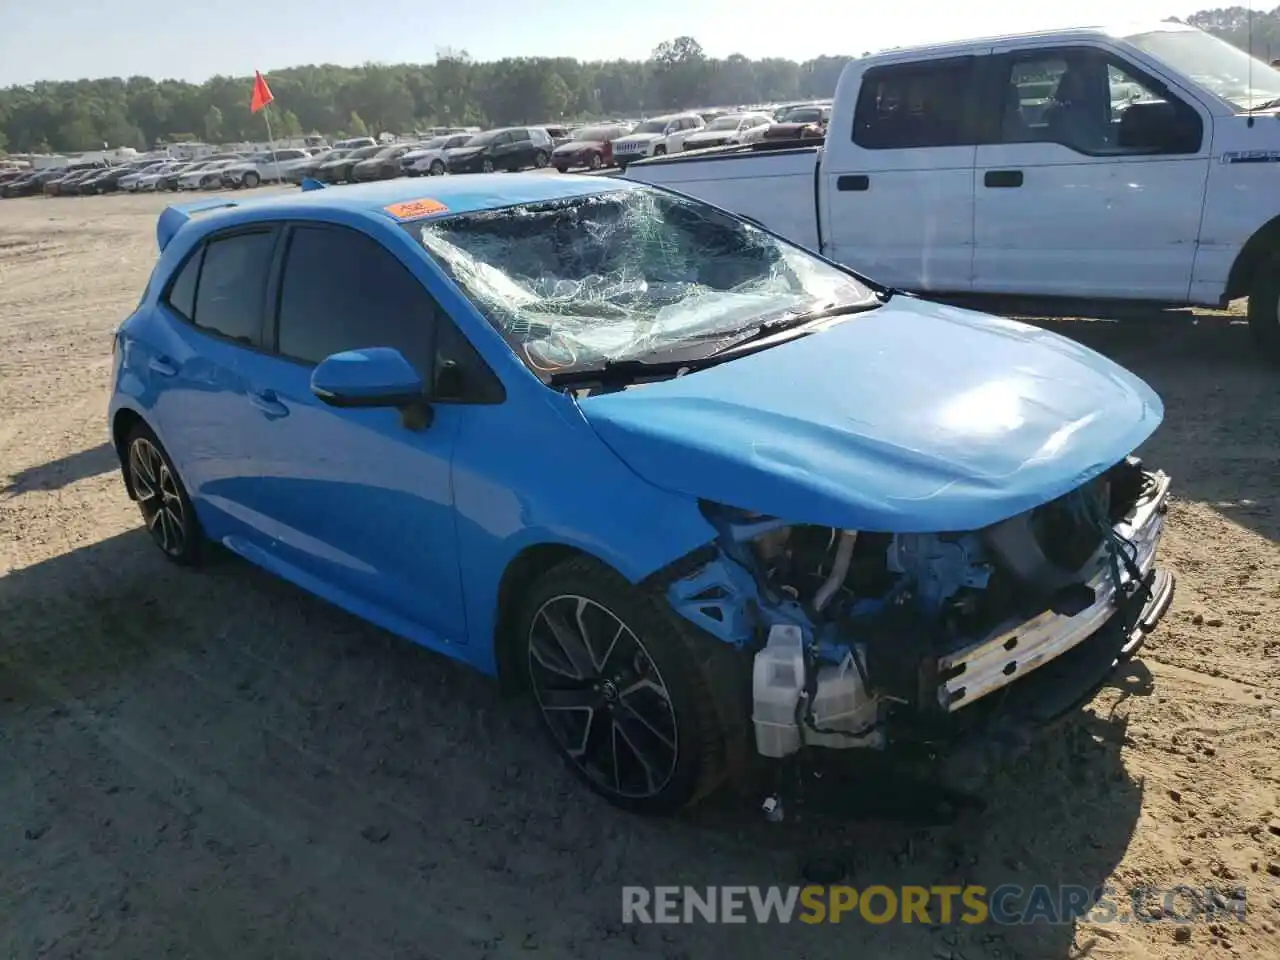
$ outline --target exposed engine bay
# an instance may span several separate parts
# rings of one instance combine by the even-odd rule
[[[1156,547],[1163,530],[1170,478],[1129,457],[1088,483],[1046,504],[979,531],[891,534],[801,525],[706,503],[703,511],[720,533],[713,559],[699,556],[697,569],[670,584],[667,594],[677,610],[705,630],[753,655],[753,717],[758,752],[780,758],[806,746],[883,748],[893,742],[904,717],[913,724],[952,716],[1087,640],[1115,616],[1136,620],[1150,596]]]

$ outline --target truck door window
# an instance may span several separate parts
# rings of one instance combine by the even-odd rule
[[[1003,97],[998,109],[996,143],[1054,142],[1086,155],[1162,154],[1194,152],[1199,149],[1203,121],[1191,106],[1154,88],[1153,84],[1127,69],[1100,50],[1079,48],[1040,51],[1008,58],[1004,82],[997,85]]]
[[[973,85],[972,59],[965,59],[873,67],[864,75],[854,118],[853,142],[866,149],[894,149],[954,146],[974,143],[966,118]]]

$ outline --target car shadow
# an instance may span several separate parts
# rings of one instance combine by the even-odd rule
[[[996,777],[983,808],[940,811],[925,787],[875,772],[833,783],[834,802],[796,804],[779,824],[765,821],[756,795],[720,796],[685,817],[655,821],[621,812],[591,794],[552,752],[527,701],[503,699],[492,682],[457,663],[382,632],[234,558],[195,571],[172,566],[139,528],[15,571],[0,581],[0,721],[15,762],[77,772],[33,781],[29,791],[42,810],[90,806],[82,828],[67,814],[57,824],[69,852],[41,876],[46,888],[75,900],[76,850],[94,850],[105,804],[113,821],[153,832],[157,797],[182,796],[183,847],[139,846],[136,862],[118,850],[119,868],[153,891],[165,891],[175,875],[211,894],[179,905],[186,931],[214,928],[230,939],[250,932],[287,942],[302,929],[292,905],[305,898],[312,916],[343,912],[362,896],[362,929],[413,931],[460,915],[489,934],[443,953],[501,943],[604,958],[649,953],[671,956],[811,957],[964,955],[1067,957],[1073,940],[1073,924],[1008,926],[943,921],[877,924],[849,915],[841,923],[644,926],[621,921],[623,885],[802,885],[816,860],[837,861],[852,886],[1065,884],[1091,890],[1103,883],[1124,854],[1138,817],[1143,787],[1124,771],[1124,713],[1083,712],[1033,755]],[[1151,689],[1139,662],[1113,681],[1131,697]],[[226,850],[258,851],[229,872]],[[125,787],[100,800],[101,783]],[[252,873],[257,860],[270,861],[269,873]],[[77,781],[99,785],[87,796]]]
[[[1144,459],[1172,475],[1175,497],[1205,503],[1239,525],[1273,541],[1280,541],[1280,491],[1274,479],[1280,470],[1280,405],[1277,401],[1280,366],[1268,359],[1255,343],[1242,312],[1112,306],[1105,308],[1078,303],[1079,316],[1049,318],[1042,303],[968,298],[962,305],[1024,320],[1076,340],[1116,361],[1147,381],[1166,405],[1164,421],[1139,452]]]
[[[18,494],[36,490],[47,491],[60,489],[82,480],[120,469],[120,463],[115,448],[109,443],[105,442],[95,447],[80,451],[57,460],[24,469],[0,481],[0,494]]]

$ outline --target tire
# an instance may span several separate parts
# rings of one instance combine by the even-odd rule
[[[495,169],[493,161],[490,157],[483,158],[481,168],[483,173],[493,173]]]
[[[262,182],[260,177],[255,171],[250,171],[245,173],[242,179],[242,186],[249,189],[255,188]]]
[[[549,155],[544,151],[540,150],[535,152],[533,160],[535,169],[543,169],[548,165],[549,159]]]
[[[147,529],[153,540],[168,559],[180,565],[194,565],[202,558],[204,536],[187,492],[167,453],[152,430],[140,422],[132,429],[125,443],[124,462],[130,487]]]
[[[663,156],[667,154],[667,149],[665,145],[660,144],[655,147],[653,156]]]
[[[600,154],[592,153],[589,161],[588,166],[591,171],[597,171],[602,168],[603,162]]]
[[[565,166],[560,165],[556,165],[555,169],[562,174],[567,174],[569,168]]]
[[[723,782],[728,770],[729,736],[711,684],[716,677],[721,685],[735,672],[718,664],[718,658],[734,651],[697,631],[667,606],[665,601],[632,585],[613,570],[582,556],[559,564],[540,577],[523,600],[518,623],[518,656],[551,743],[587,786],[616,806],[639,814],[670,815],[704,798]],[[749,706],[743,714],[749,724]]]
[[[1248,320],[1250,330],[1257,344],[1265,350],[1270,360],[1280,362],[1280,252],[1265,259],[1257,269],[1249,292],[1248,305]]]
[[[428,172],[430,176],[443,176],[446,172],[444,163],[440,160],[434,160],[430,165]]]

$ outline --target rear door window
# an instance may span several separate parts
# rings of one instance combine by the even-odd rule
[[[260,345],[265,291],[276,235],[272,229],[238,234],[212,240],[206,246],[196,289],[194,324],[201,328],[218,335],[247,344]]]
[[[852,140],[865,149],[904,149],[970,145],[976,143],[971,117],[973,112],[974,76],[973,57],[917,62],[872,68],[864,75],[857,102]]]

